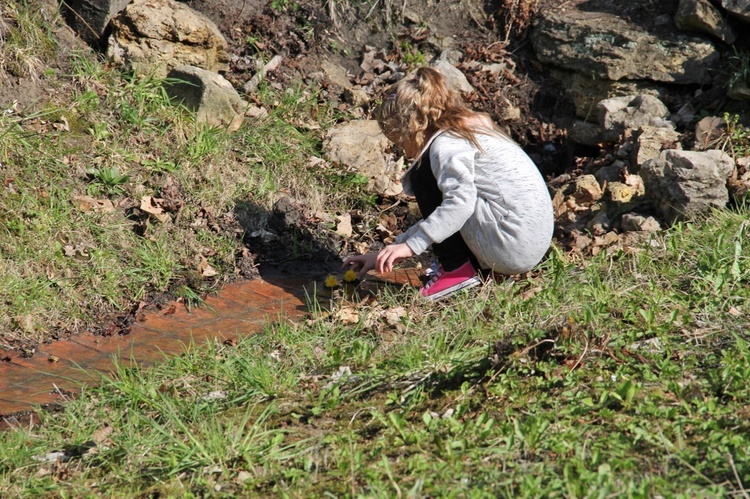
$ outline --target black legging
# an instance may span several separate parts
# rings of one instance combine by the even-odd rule
[[[410,175],[410,180],[416,200],[423,218],[427,218],[443,201],[442,193],[432,172],[428,150],[422,156],[419,164],[412,169]],[[471,261],[475,269],[480,269],[477,259],[466,244],[460,232],[456,232],[440,243],[432,243],[432,250],[445,271],[451,271],[458,268],[468,261]]]

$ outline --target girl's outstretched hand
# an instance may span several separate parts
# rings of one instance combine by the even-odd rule
[[[378,253],[375,266],[377,271],[381,273],[386,272],[390,272],[393,270],[393,266],[402,260],[410,257],[414,255],[414,253],[408,245],[404,243],[392,244],[387,246]]]
[[[343,263],[342,268],[357,270],[359,279],[363,279],[367,272],[375,267],[377,255],[376,253],[370,253],[368,254],[348,257]]]

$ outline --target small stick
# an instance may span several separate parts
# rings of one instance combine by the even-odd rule
[[[750,496],[747,491],[744,487],[740,478],[733,459],[731,453],[727,453],[727,456],[740,491],[745,499],[750,499]]]

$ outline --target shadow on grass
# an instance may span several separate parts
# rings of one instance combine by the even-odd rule
[[[341,237],[333,231],[330,223],[317,219],[304,208],[289,197],[283,197],[276,202],[270,211],[250,201],[244,200],[237,201],[235,205],[235,214],[244,231],[244,244],[251,254],[257,272],[262,278],[295,277],[307,277],[311,279],[319,279],[330,273],[339,271],[343,262],[338,254],[341,243]]]

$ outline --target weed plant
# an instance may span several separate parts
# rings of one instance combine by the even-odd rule
[[[383,293],[376,304],[362,305],[358,324],[342,324],[335,313],[320,309],[305,323],[276,322],[233,347],[221,344],[191,345],[184,354],[148,370],[123,367],[67,404],[61,414],[45,414],[41,424],[0,434],[0,488],[14,496],[53,495],[134,495],[344,497],[591,497],[724,497],[742,494],[750,478],[749,351],[750,256],[748,207],[735,211],[717,211],[704,221],[681,224],[627,252],[602,254],[582,264],[553,249],[538,275],[512,284],[492,284],[437,305],[417,301],[412,290]],[[398,324],[384,320],[384,309],[407,308]]]

